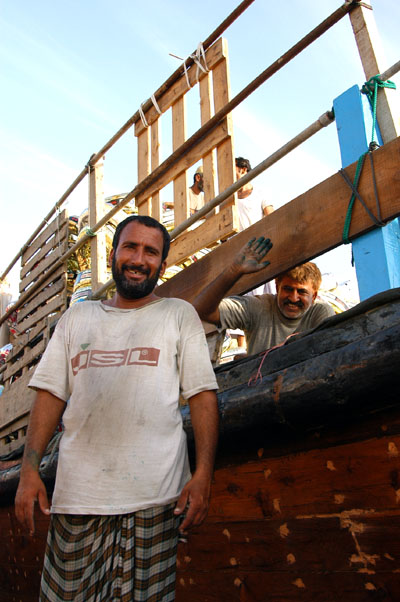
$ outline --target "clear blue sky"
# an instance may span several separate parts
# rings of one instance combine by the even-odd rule
[[[148,4],[134,0],[36,0],[0,0],[0,71],[1,83],[0,116],[0,206],[1,212],[0,273],[4,270],[28,237],[84,166],[87,161],[165,80],[180,64],[169,52],[186,58],[235,7],[240,0],[204,0],[200,3],[154,0]],[[363,85],[364,77],[349,20],[346,16],[338,25],[264,85],[233,114],[236,153],[250,158],[254,166],[329,109],[334,98],[354,84]],[[335,0],[291,0],[283,4],[266,0],[256,1],[225,34],[229,45],[232,96],[236,93],[341,4]],[[272,168],[254,183],[276,208],[341,168],[335,125],[331,125],[280,166]],[[108,195],[128,191],[136,185],[136,156],[134,135],[132,131],[105,160],[105,190]],[[387,61],[385,69],[399,59],[398,26],[400,22],[400,3],[396,0],[374,0],[374,13]],[[69,203],[70,213],[76,213],[85,207],[86,188],[82,185]],[[349,269],[348,262],[344,257],[337,279]],[[321,259],[322,269],[331,269]]]

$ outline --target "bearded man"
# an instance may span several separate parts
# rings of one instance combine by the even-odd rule
[[[166,228],[149,216],[130,216],[117,226],[110,257],[117,291],[110,300],[74,304],[61,318],[29,386],[37,390],[36,401],[32,407],[19,486],[16,497],[16,516],[33,536],[35,500],[43,512],[51,515],[39,600],[53,602],[70,600],[85,602],[153,600],[167,602],[175,600],[175,569],[178,534],[200,524],[207,514],[218,429],[218,414],[215,390],[217,386],[201,322],[191,305],[182,300],[160,298],[153,292],[159,277],[164,273],[170,240]],[[61,418],[64,429],[60,444],[56,481],[50,510],[45,487],[39,475],[40,459]],[[196,469],[190,474],[186,441],[179,405],[180,394],[189,402],[196,446]]]

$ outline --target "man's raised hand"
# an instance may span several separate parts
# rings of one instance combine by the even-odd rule
[[[234,262],[240,270],[242,274],[257,272],[269,265],[269,261],[264,259],[271,249],[273,245],[269,238],[261,237],[257,238],[252,238],[238,253],[235,258]]]

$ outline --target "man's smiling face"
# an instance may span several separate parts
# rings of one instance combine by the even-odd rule
[[[310,280],[303,283],[294,280],[288,276],[284,276],[280,282],[277,291],[277,301],[279,309],[286,318],[292,319],[296,319],[302,316],[314,302],[317,295]]]
[[[151,294],[157,284],[159,276],[164,273],[166,265],[162,259],[163,243],[163,237],[161,231],[156,228],[148,227],[139,223],[131,222],[125,226],[121,233],[117,249],[111,253],[110,257],[112,261],[112,273],[115,281],[118,294],[125,299],[140,299]]]

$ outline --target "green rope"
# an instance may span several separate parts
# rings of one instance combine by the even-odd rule
[[[348,205],[342,236],[344,244],[350,244],[349,233],[352,215],[352,212],[356,196],[353,192]],[[359,157],[357,165],[353,185],[357,190],[362,169],[367,152],[365,152]]]
[[[370,78],[361,88],[361,92],[366,95],[369,101],[371,107],[373,120],[372,128],[372,132],[370,145],[376,145],[375,137],[376,125],[376,118],[377,96],[378,88],[385,88],[396,89],[396,84],[390,80],[384,81],[381,79],[379,75],[377,75]]]
[[[389,80],[385,81],[382,80],[379,75],[377,75],[370,78],[361,88],[361,92],[367,96],[371,107],[373,119],[371,141],[369,145],[369,151],[362,154],[358,160],[356,171],[353,183],[353,187],[357,189],[361,173],[366,155],[371,151],[377,148],[378,144],[375,140],[376,124],[376,118],[377,98],[378,88],[387,88],[396,89],[395,83]],[[342,237],[344,244],[350,244],[349,233],[353,208],[356,197],[353,191],[348,206],[343,231]]]

